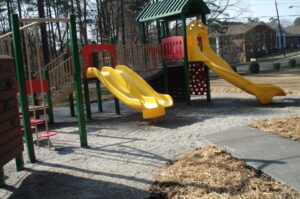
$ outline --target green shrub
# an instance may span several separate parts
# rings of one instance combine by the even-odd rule
[[[258,62],[254,61],[252,62],[250,62],[249,67],[249,72],[252,73],[259,73],[260,70],[260,66]]]
[[[292,68],[295,68],[297,64],[297,63],[296,59],[290,59],[288,64],[290,64],[288,65]]]
[[[231,64],[231,67],[233,71],[237,72],[237,68],[236,64]]]
[[[281,67],[281,64],[279,63],[273,63],[273,68],[277,71],[279,71]]]

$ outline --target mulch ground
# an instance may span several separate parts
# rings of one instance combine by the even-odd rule
[[[155,176],[155,182],[150,190],[152,194],[150,199],[163,198],[161,199],[178,198],[241,198],[245,199],[264,198],[300,198],[299,193],[284,185],[261,172],[247,165],[242,161],[235,158],[225,151],[215,146],[209,146],[204,148],[199,148],[187,154],[178,160],[172,162],[166,167],[160,170]]]
[[[285,117],[269,119],[266,119],[250,125],[252,127],[257,128],[263,131],[269,132],[292,140],[299,141],[300,141],[300,116],[291,116],[289,117]]]

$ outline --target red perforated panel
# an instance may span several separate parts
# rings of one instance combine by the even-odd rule
[[[189,70],[190,76],[189,74],[190,82],[190,91],[192,95],[204,95],[207,93],[207,89],[205,73],[205,68],[203,64],[201,63],[190,63],[189,66]]]
[[[182,36],[172,36],[174,37],[169,37],[162,40],[162,58],[166,60],[175,59],[183,59],[184,57],[184,40]]]

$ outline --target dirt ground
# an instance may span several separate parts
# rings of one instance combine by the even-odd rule
[[[266,119],[250,125],[252,127],[260,129],[267,132],[273,133],[280,136],[293,140],[298,141],[300,141],[300,116],[289,116],[291,117],[276,118]]]
[[[270,83],[278,86],[282,88],[288,94],[300,94],[300,68],[295,68],[297,69],[291,69],[283,71],[268,73],[253,75],[246,75],[245,77],[250,80],[256,83]],[[214,79],[216,80],[211,80],[211,88],[212,92],[216,93],[221,92],[232,93],[243,92],[243,91],[236,87],[235,87],[226,81],[222,79]]]
[[[260,198],[267,198],[271,199],[280,198],[300,198],[300,194],[286,186],[274,180],[270,177],[248,166],[242,161],[234,158],[230,154],[216,146],[210,146],[197,149],[188,153],[178,160],[170,162],[168,166],[160,170],[155,176],[155,183],[151,188],[152,194],[150,198],[153,199],[159,198],[163,199],[180,198],[223,198],[238,199],[243,198],[247,199]]]

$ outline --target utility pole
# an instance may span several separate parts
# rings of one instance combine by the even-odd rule
[[[283,38],[284,40],[283,36],[282,29],[279,17],[279,13],[278,8],[277,1],[275,0],[275,4],[277,15],[278,24],[280,33],[280,39],[281,47],[283,51],[284,56],[286,56],[285,51],[284,43]]]

